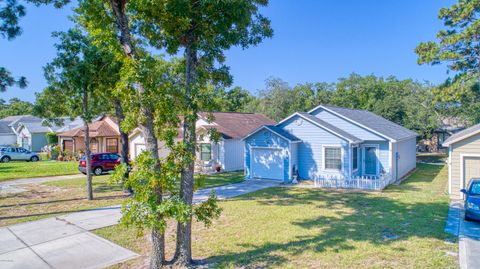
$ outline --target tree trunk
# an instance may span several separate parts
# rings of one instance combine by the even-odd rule
[[[124,164],[128,165],[129,163],[129,141],[128,134],[123,131],[121,127],[120,128],[121,152],[120,151],[121,156],[121,162]],[[116,98],[113,100],[114,102],[116,116],[118,120],[119,126],[121,125],[125,118],[124,116],[122,107],[119,99]],[[129,170],[126,170],[123,176],[122,185],[122,187],[125,191],[123,182],[128,179],[129,175]],[[131,189],[127,190],[131,193],[133,193]]]
[[[84,136],[85,154],[86,164],[87,186],[87,199],[89,200],[93,200],[92,178],[91,159],[90,145],[89,136],[89,130],[88,111],[88,93],[86,88],[83,89],[82,104],[83,113],[84,131]]]
[[[183,124],[183,140],[186,145],[187,151],[192,157],[182,169],[181,176],[180,196],[184,203],[191,206],[193,201],[194,181],[194,167],[196,148],[196,128],[197,110],[193,102],[195,88],[197,57],[197,50],[191,44],[194,42],[186,41],[190,43],[187,45],[185,50],[186,60],[186,87],[185,96],[187,109],[191,109],[191,115],[185,117]],[[187,223],[177,223],[177,237],[176,250],[174,260],[175,265],[179,267],[189,267],[192,261],[191,240],[191,229],[192,223],[190,219]]]
[[[126,55],[134,61],[137,57],[137,53],[134,47],[128,22],[128,18],[125,11],[127,0],[109,0],[109,2],[116,20],[117,27],[120,32],[119,41]],[[152,110],[141,102],[141,111],[146,119],[146,123],[140,126],[145,138],[146,150],[150,153],[152,158],[156,161],[155,169],[158,171],[160,167],[158,151],[158,141],[154,129],[153,115]],[[158,231],[155,228],[152,232],[152,239],[154,246],[150,264],[150,268],[154,269],[159,268],[165,263],[165,245],[164,232]],[[157,184],[157,188],[154,191],[157,196],[157,204],[162,204],[163,191],[160,184]],[[136,83],[136,89],[140,99],[144,93],[144,86],[140,83]]]

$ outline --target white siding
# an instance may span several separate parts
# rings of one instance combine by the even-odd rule
[[[406,140],[395,143],[395,147],[398,153],[398,160],[395,160],[396,156],[395,155],[395,149],[393,152],[394,156],[393,157],[393,162],[394,162],[392,166],[396,166],[397,163],[399,167],[396,167],[398,170],[397,176],[399,180],[406,175],[416,167],[416,138],[413,138]]]
[[[243,140],[237,139],[227,139],[229,140],[224,140],[223,147],[224,148],[223,153],[221,160],[223,159],[224,166],[224,170],[227,171],[243,170],[244,166],[244,152],[245,144]]]

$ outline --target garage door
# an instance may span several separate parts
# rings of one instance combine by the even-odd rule
[[[145,144],[135,144],[134,151],[134,158],[135,158],[141,153],[146,150],[146,148]]]
[[[254,178],[260,178],[271,179],[284,180],[284,162],[282,154],[282,150],[278,149],[253,149],[252,154],[253,159],[252,162],[252,174]]]
[[[465,188],[467,187],[469,182],[471,178],[480,178],[480,157],[465,157],[464,160],[464,183]]]

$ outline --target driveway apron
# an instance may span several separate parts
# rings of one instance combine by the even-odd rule
[[[73,269],[80,268],[102,268],[139,256],[133,252],[95,235],[89,231],[117,224],[121,217],[121,206],[113,206],[74,213],[46,219],[19,224],[0,229],[0,268],[4,269],[45,268],[69,268]],[[264,180],[249,180],[239,183],[199,190],[194,194],[194,203],[199,203],[208,199],[210,193],[214,190],[219,200],[241,195],[270,187],[279,186],[279,182]]]

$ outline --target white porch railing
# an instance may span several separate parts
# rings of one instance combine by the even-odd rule
[[[348,178],[343,177],[339,176],[329,175],[320,176],[314,180],[314,186],[317,188],[328,188],[351,189],[379,190],[383,190],[387,186],[394,182],[393,177],[389,174],[382,175],[378,176],[359,176]]]

